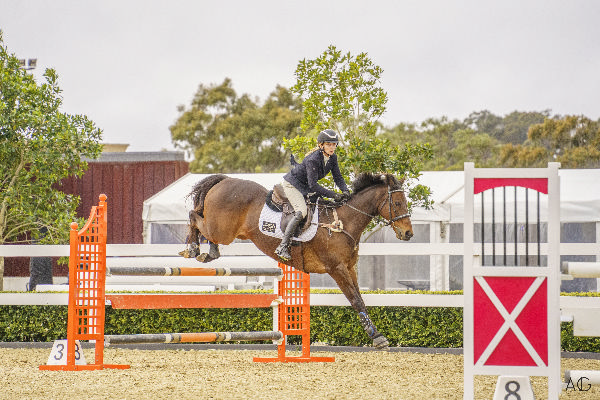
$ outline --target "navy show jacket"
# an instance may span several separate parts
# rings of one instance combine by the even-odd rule
[[[333,198],[336,192],[326,189],[317,182],[331,172],[335,183],[340,190],[344,191],[348,191],[347,186],[341,174],[337,160],[337,154],[331,155],[326,165],[322,151],[316,150],[305,157],[301,164],[296,163],[291,171],[284,176],[284,179],[290,183],[296,188],[305,196],[311,196],[314,194],[324,197]]]

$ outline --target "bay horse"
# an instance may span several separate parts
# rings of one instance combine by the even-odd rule
[[[402,188],[403,183],[390,174],[361,173],[353,183],[353,193],[348,201],[329,208],[319,205],[319,228],[311,240],[292,247],[292,258],[284,263],[306,273],[327,273],[333,278],[358,315],[361,324],[377,349],[388,348],[389,342],[376,328],[370,319],[359,289],[356,267],[358,259],[359,241],[362,233],[373,218],[381,217],[391,226],[400,240],[409,240],[413,235],[406,197]],[[237,238],[250,240],[267,256],[281,262],[274,252],[281,239],[264,235],[259,229],[259,217],[269,191],[258,183],[217,174],[209,176],[196,184],[190,194],[193,199],[193,209],[189,214],[188,248],[179,254],[185,257],[196,257],[199,261],[208,262],[220,257],[218,244],[227,245]],[[199,254],[199,234],[210,242],[210,252]],[[334,213],[344,225],[340,232],[331,231]]]

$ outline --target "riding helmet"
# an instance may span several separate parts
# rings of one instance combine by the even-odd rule
[[[318,134],[317,141],[319,143],[337,143],[339,142],[338,133],[331,129],[325,129]]]

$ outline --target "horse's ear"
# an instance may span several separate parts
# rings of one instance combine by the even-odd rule
[[[387,179],[387,175],[385,174],[381,174],[379,178],[380,178],[382,182],[387,183],[388,183]]]

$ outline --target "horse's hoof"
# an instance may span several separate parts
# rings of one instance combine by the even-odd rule
[[[187,250],[180,251],[178,254],[183,257],[186,258],[193,258],[190,255],[188,250],[186,249]]]
[[[207,263],[214,260],[216,258],[211,257],[208,253],[203,253],[195,257],[197,261],[204,263]]]
[[[373,340],[373,343],[374,347],[381,350],[385,350],[389,347],[389,343],[387,339],[382,335],[377,337],[376,336]]]

